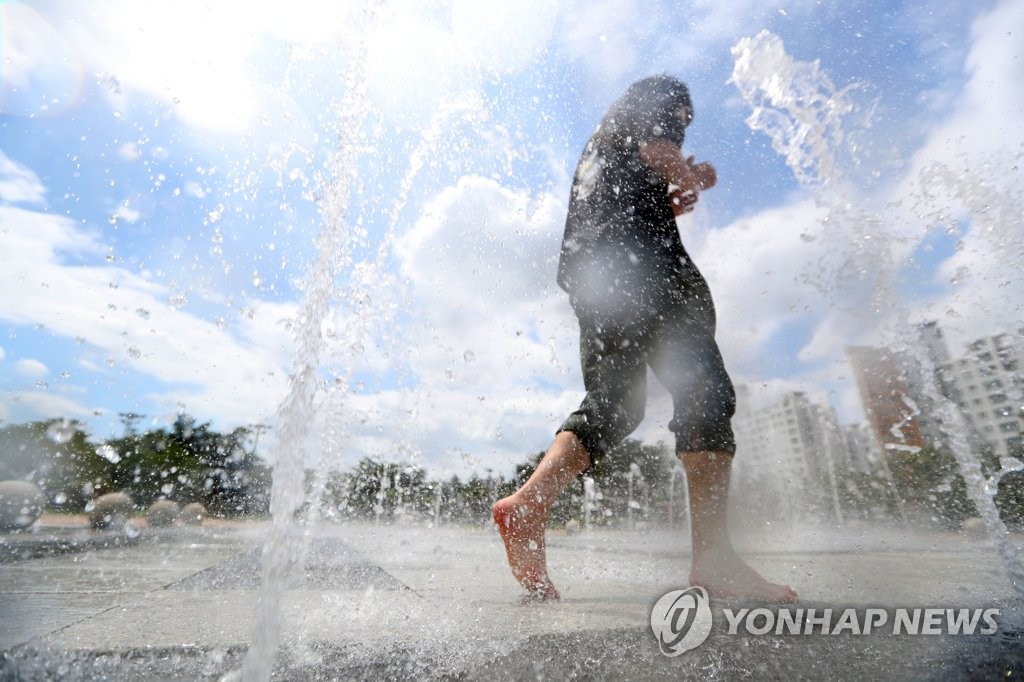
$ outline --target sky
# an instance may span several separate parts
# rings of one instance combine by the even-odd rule
[[[607,106],[635,79],[667,71],[689,83],[697,111],[683,151],[716,164],[720,181],[679,224],[685,245],[711,285],[718,312],[718,339],[731,375],[761,405],[796,390],[833,407],[844,424],[864,419],[845,347],[901,343],[914,323],[938,319],[955,357],[969,340],[1024,326],[1021,159],[1024,154],[1024,4],[1017,0],[959,2],[698,0],[686,3],[619,0],[493,3],[459,0],[428,2],[6,1],[0,3],[0,416],[6,424],[60,417],[83,421],[96,440],[124,433],[123,413],[140,415],[136,428],[165,427],[183,412],[221,428],[266,424],[265,455],[272,460],[298,452],[320,466],[346,468],[364,456],[425,466],[432,475],[502,472],[547,447],[556,428],[582,398],[577,323],[554,280],[571,178],[579,153]],[[317,368],[303,444],[275,441],[279,409],[299,368]],[[647,417],[635,435],[647,442],[669,441],[670,400],[652,381]]]

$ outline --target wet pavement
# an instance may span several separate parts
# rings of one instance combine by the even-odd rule
[[[909,535],[868,529],[843,534],[806,532],[781,544],[763,540],[743,543],[744,554],[771,579],[796,586],[805,610],[884,609],[999,609],[997,632],[986,635],[894,635],[882,628],[871,634],[729,634],[725,609],[756,608],[760,605],[712,602],[713,625],[707,642],[672,659],[661,654],[650,627],[650,610],[661,594],[686,587],[687,545],[681,532],[588,531],[575,535],[551,534],[548,563],[563,600],[551,603],[527,603],[505,567],[503,548],[494,529],[357,524],[325,526],[303,533],[303,569],[292,571],[285,591],[276,679],[779,679],[1018,679],[1024,676],[1024,606],[1011,587],[989,542],[962,534]],[[0,680],[87,679],[218,679],[239,666],[252,636],[261,583],[260,546],[266,526],[255,523],[142,530],[136,537],[77,529],[52,528],[0,538]]]

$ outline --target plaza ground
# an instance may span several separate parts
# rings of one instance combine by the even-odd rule
[[[563,598],[554,603],[525,603],[505,564],[503,548],[495,529],[403,524],[329,524],[300,530],[303,565],[294,567],[283,594],[276,679],[732,679],[749,676],[753,679],[969,679],[980,677],[1020,678],[1024,673],[1024,606],[1010,584],[990,542],[970,533],[907,533],[898,529],[818,530],[742,541],[741,550],[768,578],[793,585],[801,595],[800,608],[999,608],[999,631],[992,635],[770,635],[728,634],[722,610],[759,605],[713,602],[714,628],[706,643],[673,659],[661,654],[650,628],[650,607],[666,592],[684,587],[689,547],[683,530],[552,532],[549,542],[549,570]],[[260,548],[268,527],[265,523],[208,523],[201,527],[144,528],[133,538],[48,518],[36,532],[6,535],[0,543],[0,680],[71,679],[217,679],[239,666],[253,635],[262,582]]]

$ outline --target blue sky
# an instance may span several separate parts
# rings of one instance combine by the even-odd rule
[[[485,6],[474,1],[349,3],[133,2],[0,2],[0,419],[11,422],[60,416],[85,420],[97,437],[121,433],[120,412],[145,414],[143,425],[170,423],[181,409],[221,427],[274,422],[294,361],[300,305],[324,220],[317,203],[331,177],[348,192],[331,309],[322,323],[321,376],[309,429],[313,453],[343,467],[365,455],[416,462],[439,474],[505,470],[546,446],[554,429],[581,398],[576,324],[553,279],[569,184],[578,153],[606,106],[634,79],[664,71],[689,82],[698,111],[685,150],[716,164],[721,181],[679,225],[687,247],[711,284],[719,310],[719,339],[733,376],[763,402],[795,389],[834,406],[844,422],[863,417],[843,349],[849,344],[891,342],[908,322],[939,318],[956,354],[964,341],[1022,325],[1021,157],[1024,132],[1021,2],[824,2],[520,2]],[[794,141],[794,119],[813,113],[794,154],[804,160],[835,159],[822,184],[800,182],[778,145]],[[653,386],[648,416],[637,435],[652,442],[667,439],[667,396]],[[742,82],[768,86],[744,96]]]

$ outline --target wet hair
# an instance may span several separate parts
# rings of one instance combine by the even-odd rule
[[[694,113],[688,87],[680,79],[664,74],[645,78],[635,82],[613,103],[604,116],[599,127],[598,135],[605,137],[620,145],[640,138],[659,128],[664,128],[667,137],[678,138],[678,143],[682,144],[685,128]],[[691,113],[686,122],[679,121],[677,114],[684,107]]]

